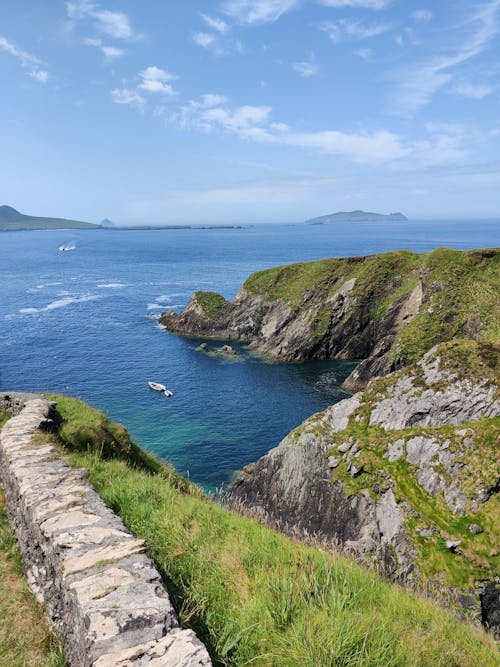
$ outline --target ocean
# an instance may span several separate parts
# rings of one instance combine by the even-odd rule
[[[231,299],[251,272],[292,262],[405,249],[424,252],[443,245],[459,249],[500,246],[500,221],[410,221],[316,225],[259,225],[230,229],[182,229],[135,231],[103,230],[68,230],[0,233],[0,390],[58,391],[83,399],[126,426],[138,444],[171,463],[183,474],[210,491],[228,483],[234,471],[263,455],[308,416],[347,396],[340,386],[356,362],[334,361],[297,364],[270,362],[235,344],[240,354],[235,358],[213,356],[196,351],[199,341],[166,333],[156,322],[155,315],[165,310],[182,310],[194,290],[214,290]],[[168,399],[148,388],[149,379],[168,385],[175,395]],[[74,246],[74,250],[59,251],[61,245]]]

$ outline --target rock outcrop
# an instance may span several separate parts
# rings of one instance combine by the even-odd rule
[[[500,347],[458,339],[431,349],[420,362],[370,383],[367,389],[308,419],[258,462],[244,469],[232,487],[231,498],[259,510],[275,525],[338,540],[350,551],[377,564],[390,578],[437,584],[478,609],[478,585],[493,580],[500,547],[498,540],[500,406],[498,380]]]
[[[34,437],[48,420],[52,404],[41,396],[10,394],[2,397],[0,404],[15,415],[4,426],[0,435],[0,481],[5,491],[7,511],[19,542],[28,582],[39,600],[44,603],[50,621],[61,636],[69,665],[73,667],[146,667],[208,667],[211,663],[206,649],[191,630],[182,629],[162,580],[151,559],[146,555],[144,542],[132,536],[117,516],[106,506],[87,481],[88,471],[69,467],[62,458],[57,447],[44,439],[37,443]]]
[[[435,344],[455,338],[465,337],[477,340],[493,340],[500,312],[500,249],[465,251],[439,249],[423,255],[402,251],[370,256],[323,260],[269,269],[250,276],[232,302],[213,292],[196,292],[185,310],[179,314],[172,311],[162,314],[159,320],[169,331],[202,338],[213,338],[248,342],[259,353],[278,359],[293,361],[333,358],[363,360],[347,379],[345,385],[350,390],[362,390],[371,378],[389,373],[417,360]]]

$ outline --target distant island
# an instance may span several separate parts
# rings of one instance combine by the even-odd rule
[[[143,225],[121,226],[105,218],[98,224],[60,218],[54,218],[25,215],[8,205],[0,205],[0,231],[24,231],[66,229],[104,229],[108,231],[163,231],[188,229],[197,230],[221,230],[244,229],[242,225],[163,225]]]
[[[321,224],[339,222],[379,221],[405,221],[409,220],[406,216],[399,212],[387,214],[383,214],[372,212],[367,212],[359,210],[348,212],[338,212],[310,219],[305,221],[305,224],[317,225]]]
[[[43,217],[26,215],[21,213],[12,207],[7,205],[2,205],[0,208],[0,231],[19,231],[36,230],[59,229],[74,229],[99,228],[99,225],[80,221],[58,218]]]

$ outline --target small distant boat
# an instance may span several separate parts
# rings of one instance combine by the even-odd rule
[[[166,396],[169,397],[173,396],[173,392],[171,391],[162,384],[150,381],[149,380],[148,384],[151,389],[162,393]]]
[[[58,250],[63,252],[65,251],[69,251],[77,249],[75,248],[77,247],[73,244],[63,244],[58,247]]]

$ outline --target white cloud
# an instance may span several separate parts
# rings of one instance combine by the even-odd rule
[[[333,42],[337,42],[346,37],[354,39],[365,39],[377,36],[386,32],[392,29],[392,25],[387,23],[383,23],[367,25],[359,21],[347,19],[341,19],[337,21],[326,21],[319,24],[318,27],[321,31],[325,32]]]
[[[34,55],[20,49],[4,37],[0,35],[0,51],[3,51],[18,59],[23,69],[26,71],[27,75],[39,82],[46,83],[49,77],[49,75],[47,71],[41,67],[42,61]]]
[[[308,61],[296,62],[292,64],[292,68],[301,76],[307,78],[315,76],[319,73],[319,66],[312,59]]]
[[[253,25],[267,23],[276,21],[285,13],[298,6],[300,0],[225,0],[221,6],[221,10],[239,23],[245,25]]]
[[[451,92],[469,98],[478,100],[482,99],[487,96],[494,92],[495,88],[496,87],[485,84],[462,83],[457,85],[453,88]]]
[[[201,111],[200,116],[200,120],[205,124],[212,127],[219,126],[236,134],[241,138],[251,138],[259,140],[265,140],[270,136],[266,127],[272,108],[265,106],[257,106],[246,105],[233,109],[229,109],[221,107],[214,107]]]
[[[125,105],[129,105],[136,108],[140,110],[144,107],[146,101],[144,97],[139,94],[136,90],[132,89],[124,88],[114,89],[111,92],[113,102],[117,104]]]
[[[320,3],[328,7],[343,8],[364,8],[376,10],[381,10],[387,8],[394,0],[320,0]]]
[[[204,94],[201,98],[202,102],[202,106],[207,107],[215,107],[224,104],[228,101],[226,96],[221,95],[217,94]]]
[[[115,59],[124,55],[124,51],[120,48],[104,45],[100,39],[89,38],[84,41],[85,45],[93,46],[97,48],[101,51],[105,58],[105,60],[109,62]]]
[[[216,43],[217,37],[214,33],[199,32],[194,34],[192,38],[195,43],[199,46],[203,48],[210,48]]]
[[[89,18],[93,20],[95,28],[100,32],[116,39],[131,41],[137,38],[132,28],[129,17],[123,12],[101,9],[100,6],[88,0],[75,0],[66,3],[66,8],[68,17],[73,20],[81,20],[85,18]]]
[[[170,115],[168,119],[185,128],[191,127],[205,131],[216,130],[224,130],[246,141],[287,146],[338,156],[352,162],[368,165],[393,164],[405,169],[421,166],[432,166],[460,161],[465,155],[463,147],[466,135],[470,135],[461,125],[439,124],[428,124],[425,128],[426,134],[417,140],[407,138],[385,129],[369,130],[365,129],[349,132],[338,130],[300,131],[286,124],[272,121],[272,109],[267,106],[256,106],[248,105],[232,108],[223,102],[218,106],[206,107],[202,101],[193,101],[183,107],[180,113]]]
[[[222,34],[228,33],[229,28],[228,24],[223,20],[219,18],[210,16],[202,13],[201,16],[202,18],[209,27],[210,28]]]
[[[456,38],[458,45],[446,55],[437,55],[392,75],[400,84],[392,102],[392,108],[401,115],[412,117],[416,111],[429,103],[434,95],[454,78],[458,66],[474,58],[483,52],[497,34],[499,29],[497,15],[500,8],[500,0],[492,0],[470,15],[468,19],[459,26],[462,31]],[[462,35],[463,30],[467,30],[470,34]]]
[[[417,22],[427,23],[428,22],[432,19],[433,15],[432,11],[423,9],[425,10],[418,10],[414,11],[410,14],[411,18]]]
[[[173,95],[174,91],[172,87],[168,82],[178,78],[166,70],[153,66],[148,67],[139,74],[141,81],[137,87],[141,89],[153,93],[161,93],[169,95]]]

